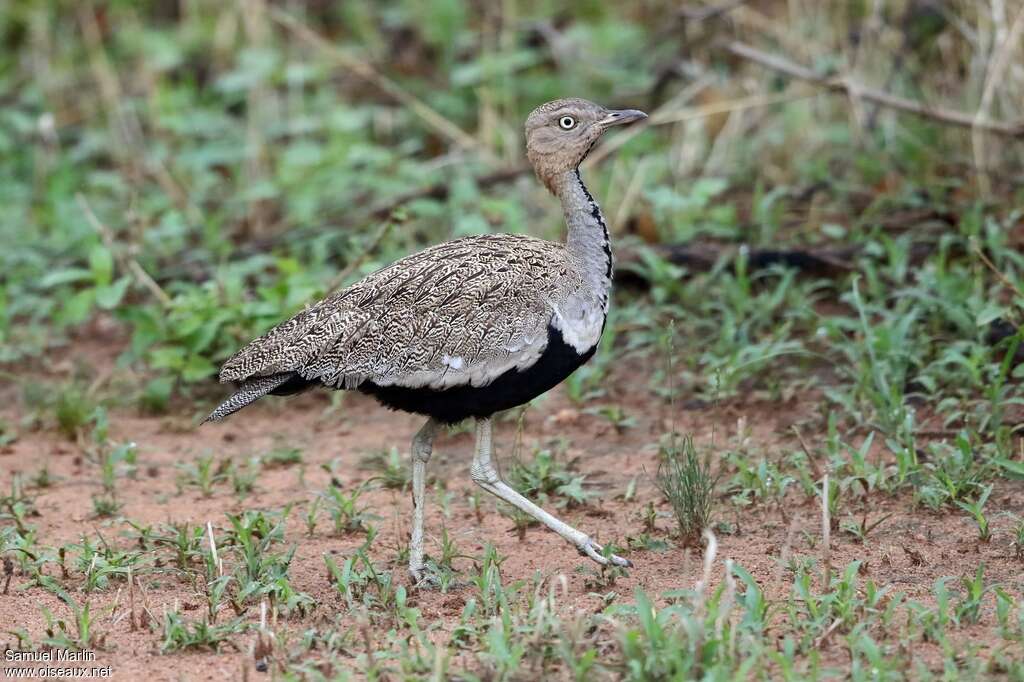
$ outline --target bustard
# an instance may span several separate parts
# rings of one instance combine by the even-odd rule
[[[477,485],[546,525],[598,564],[631,565],[625,558],[605,554],[601,546],[584,533],[559,520],[514,490],[500,478],[492,462],[492,415],[523,404],[557,385],[594,354],[605,324],[612,282],[612,256],[608,230],[598,205],[581,180],[579,165],[607,129],[647,117],[641,110],[610,110],[583,99],[563,99],[542,104],[528,116],[525,126],[527,156],[542,184],[561,200],[568,229],[565,244],[520,235],[492,234],[456,239],[407,256],[307,308],[238,351],[221,367],[220,381],[238,383],[237,390],[206,419],[218,421],[267,394],[288,395],[316,385],[367,392],[388,407],[429,417],[412,440],[413,520],[410,543],[409,572],[418,583],[424,574],[423,523],[426,467],[439,426],[473,417],[476,421],[476,446],[470,474]]]

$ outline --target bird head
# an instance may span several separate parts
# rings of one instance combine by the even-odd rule
[[[584,99],[572,98],[552,101],[539,106],[528,116],[525,126],[527,157],[534,168],[538,178],[550,191],[555,192],[558,179],[578,167],[600,137],[609,128],[647,118],[644,112],[637,110],[611,110]]]

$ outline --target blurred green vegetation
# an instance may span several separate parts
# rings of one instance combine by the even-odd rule
[[[825,526],[864,545],[888,528],[867,513],[893,500],[969,520],[986,546],[1010,549],[1003,517],[1020,487],[1024,150],[1020,139],[983,134],[795,81],[722,50],[724,41],[740,41],[814,70],[980,120],[1024,122],[1024,46],[1013,40],[1024,3],[963,0],[677,2],[419,1],[5,0],[0,11],[0,360],[30,417],[0,427],[0,446],[17,439],[26,422],[42,419],[80,446],[102,473],[103,496],[92,498],[97,518],[120,512],[119,482],[136,474],[135,445],[108,439],[113,405],[167,411],[179,395],[212,400],[216,367],[231,351],[317,297],[424,245],[467,234],[504,230],[560,238],[561,209],[524,170],[521,121],[537,103],[566,95],[648,110],[651,125],[609,136],[584,171],[612,226],[622,277],[604,341],[595,358],[566,382],[568,400],[622,433],[649,404],[629,404],[614,373],[621,363],[651,396],[680,410],[736,401],[792,411],[800,450],[769,453],[741,423],[713,452],[732,504],[762,506],[763,517],[827,500]],[[445,676],[468,655],[486,679],[513,679],[520,668],[602,679],[936,679],[1020,677],[1024,619],[1019,586],[988,578],[980,562],[957,582],[944,577],[912,599],[857,560],[818,582],[812,539],[804,556],[776,557],[791,593],[772,602],[747,570],[727,560],[722,583],[711,585],[714,549],[698,586],[622,603],[612,573],[585,577],[602,607],[564,618],[546,581],[503,580],[500,557],[490,545],[475,562],[459,622],[444,635],[368,553],[378,528],[359,487],[349,494],[330,484],[305,509],[308,536],[328,517],[336,534],[366,535],[365,545],[343,562],[324,555],[330,578],[348,608],[318,620],[276,664],[282,673],[315,679],[354,667],[363,675]],[[29,483],[17,474],[0,502],[6,582],[17,574],[72,606],[77,636],[61,623],[44,645],[91,648],[90,613],[63,589],[86,575],[85,593],[146,567],[176,566],[200,587],[210,622],[164,611],[163,650],[215,648],[256,626],[241,619],[214,625],[217,612],[269,595],[284,614],[317,607],[287,580],[295,549],[284,550],[284,518],[247,510],[218,532],[230,571],[218,564],[212,526],[137,524],[130,552],[100,542],[37,548],[32,490],[54,485],[45,462]],[[236,464],[207,452],[180,467],[179,484],[210,496],[229,483],[242,499],[275,459],[304,471],[301,451],[288,448]],[[517,470],[520,486],[576,506],[597,497],[570,468],[544,449]],[[700,526],[731,533],[708,504],[721,501],[707,472],[700,471]],[[637,553],[673,542],[656,536],[654,502],[648,502],[643,536],[627,539]],[[405,485],[395,453],[375,462],[395,488]],[[364,650],[355,617],[384,642],[377,658]],[[458,553],[445,528],[440,568],[451,578]],[[1012,550],[1021,557],[1024,523],[1016,517]],[[64,551],[83,567],[69,577]],[[904,547],[914,567],[925,559]]]
[[[541,101],[570,94],[649,110],[654,124],[597,150],[603,161],[586,171],[617,232],[622,271],[642,278],[644,290],[619,290],[637,305],[618,305],[599,361],[570,382],[572,399],[592,398],[614,356],[659,354],[669,320],[676,320],[672,376],[656,371],[651,388],[664,395],[680,389],[712,400],[752,394],[779,397],[816,386],[855,424],[881,424],[892,435],[902,428],[909,393],[926,393],[947,423],[979,423],[993,380],[1018,399],[1004,342],[992,343],[992,326],[1016,321],[1020,259],[1021,149],[988,140],[983,178],[975,172],[979,143],[967,131],[817,90],[721,52],[722,39],[740,39],[818,69],[967,112],[977,109],[1001,38],[998,24],[955,2],[939,17],[920,2],[861,4],[739,3],[725,11],[663,3],[472,3],[456,0],[387,3],[15,2],[0,8],[0,221],[0,336],[3,362],[43,361],[51,349],[71,346],[71,359],[90,338],[116,345],[142,405],[160,408],[174,392],[209,383],[219,363],[237,347],[318,296],[423,245],[466,234],[498,230],[560,237],[560,209],[522,170],[521,121]],[[748,266],[746,249],[845,249],[847,274],[820,279],[783,266]],[[1014,66],[991,98],[988,116],[1015,121],[1024,79]],[[710,269],[673,265],[658,244],[715,246],[722,255]],[[998,277],[975,256],[980,250],[994,264]],[[950,16],[975,22],[969,35]]]

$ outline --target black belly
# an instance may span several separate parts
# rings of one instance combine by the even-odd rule
[[[445,389],[413,388],[398,386],[382,386],[366,381],[358,387],[359,391],[372,395],[388,408],[429,416],[446,423],[455,423],[470,417],[485,417],[526,403],[557,385],[588,360],[595,353],[596,345],[581,354],[565,342],[560,331],[549,325],[547,348],[534,364],[522,370],[510,369],[485,386],[476,387],[467,385],[449,387]]]

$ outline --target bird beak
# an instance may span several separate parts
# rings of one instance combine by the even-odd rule
[[[647,114],[639,110],[631,109],[625,110],[614,110],[607,112],[606,116],[600,121],[600,125],[605,128],[627,124],[648,118]]]

